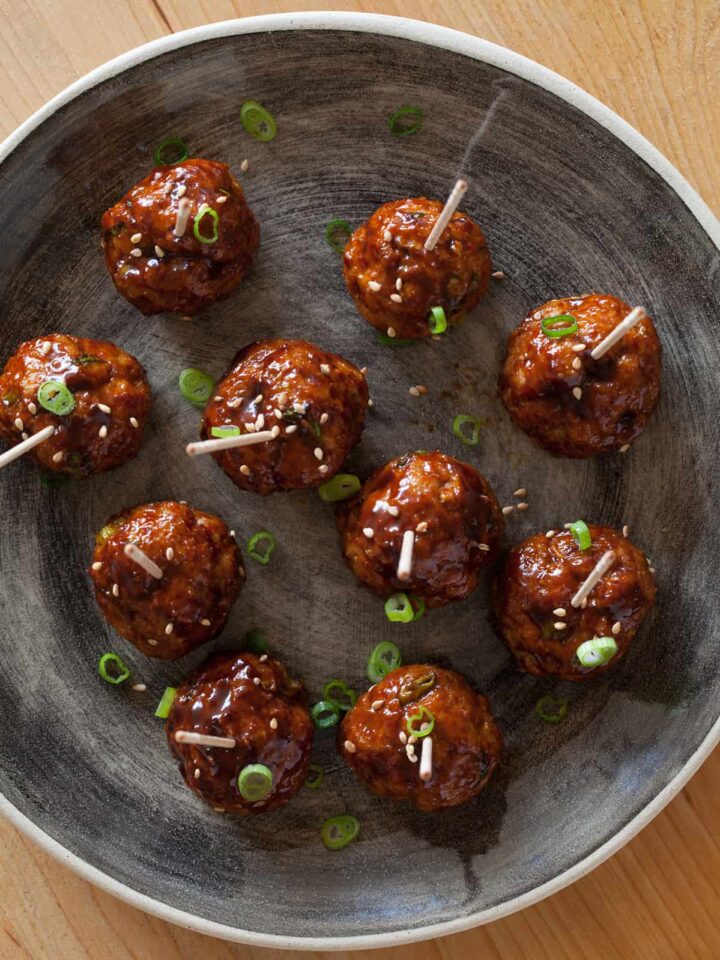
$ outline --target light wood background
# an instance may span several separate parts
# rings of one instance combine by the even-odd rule
[[[271,12],[328,8],[386,13],[434,21],[503,44],[560,72],[598,97],[641,131],[673,161],[716,213],[720,210],[720,0],[367,0],[319,4],[304,0],[0,0],[0,135],[4,136],[63,87],[102,62],[137,45],[171,32],[212,21]],[[425,944],[377,952],[377,960],[639,960],[720,959],[720,753],[716,752],[684,791],[641,835],[588,877],[535,907],[477,930]],[[307,959],[312,955],[250,949],[207,938],[154,919],[97,890],[57,863],[0,820],[0,960],[236,960]]]

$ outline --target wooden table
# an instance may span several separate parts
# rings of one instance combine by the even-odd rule
[[[417,0],[333,0],[332,9],[380,12],[430,20],[501,43],[564,74],[616,110],[665,152],[717,213],[720,206],[720,4],[716,0]],[[717,751],[687,788],[645,831],[611,860],[572,887],[519,914],[471,932],[420,945],[383,951],[386,960],[566,960],[684,960],[720,957],[720,757]],[[170,32],[216,20],[287,10],[323,9],[329,5],[302,0],[4,0],[0,9],[0,134],[4,136],[55,93],[92,68],[130,48]],[[213,940],[154,919],[97,890],[47,856],[7,824],[0,821],[0,960],[139,960],[265,958],[271,953]],[[273,950],[277,957],[301,956]]]

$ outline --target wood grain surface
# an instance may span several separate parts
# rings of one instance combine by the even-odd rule
[[[560,72],[608,104],[657,145],[677,166],[717,213],[720,207],[720,5],[716,0],[485,0],[340,2],[332,8],[388,13],[433,21],[501,43]],[[535,907],[474,931],[424,944],[381,951],[390,960],[462,960],[479,957],[491,960],[584,960],[624,958],[662,960],[720,958],[720,755],[717,751],[682,794],[638,837],[594,873]],[[167,960],[203,956],[205,960],[291,954],[248,948],[212,940],[156,920],[97,890],[47,856],[7,824],[0,822],[0,960],[80,960]],[[5,135],[56,92],[90,69],[136,45],[171,32],[215,20],[287,10],[322,9],[326,4],[245,0],[5,0],[0,7],[0,134]]]

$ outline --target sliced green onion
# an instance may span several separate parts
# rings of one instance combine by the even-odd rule
[[[383,679],[388,673],[401,665],[402,661],[401,653],[398,647],[392,642],[385,641],[378,644],[372,651],[369,658],[367,668],[367,673],[368,677],[372,683],[376,683]]]
[[[423,124],[423,112],[419,107],[411,106],[403,106],[398,109],[389,117],[388,122],[390,131],[397,137],[402,137],[417,133],[421,131]]]
[[[435,725],[435,718],[431,711],[423,705],[419,705],[417,712],[410,715],[406,721],[406,728],[410,736],[421,738],[431,734]],[[414,726],[414,721],[418,721],[419,726]]]
[[[615,640],[612,636],[607,636],[592,639],[580,644],[576,651],[576,656],[581,665],[586,667],[593,668],[606,664],[615,656],[618,650],[617,644]]]
[[[98,672],[102,679],[110,684],[117,685],[122,683],[130,677],[131,672],[120,657],[120,656],[113,652],[109,652],[102,655],[98,662]]]
[[[75,400],[73,395],[66,385],[60,381],[48,380],[41,384],[37,393],[37,398],[38,402],[43,408],[52,413],[59,416],[66,416],[75,408]]]
[[[406,705],[411,702],[417,701],[431,690],[437,684],[437,676],[434,670],[430,670],[429,672],[418,677],[405,682],[401,687],[398,693],[398,699],[402,705]]]
[[[338,255],[343,253],[352,233],[352,230],[349,222],[343,219],[334,219],[328,223],[324,233],[325,240]]]
[[[98,363],[106,363],[108,362],[96,356],[87,354],[83,354],[76,359],[76,361],[79,365],[84,366],[93,364]]]
[[[67,475],[51,472],[41,472],[39,475],[40,482],[47,487],[53,489],[62,487],[68,483],[72,482],[72,478]]]
[[[156,166],[159,166],[179,163],[188,158],[189,154],[187,146],[181,138],[177,137],[169,137],[161,142],[154,151],[153,158]]]
[[[200,243],[209,245],[217,242],[219,236],[218,231],[219,215],[216,210],[215,210],[206,203],[202,204],[194,218],[193,225],[193,232],[195,237]],[[208,237],[201,232],[200,227],[201,222],[206,216],[210,216],[212,223],[212,235]]]
[[[218,438],[231,437],[240,435],[240,429],[238,426],[230,425],[223,425],[219,426],[213,426],[211,429],[211,437]]]
[[[271,556],[277,545],[277,541],[274,535],[267,531],[259,531],[250,538],[247,545],[248,555],[258,562],[264,565],[269,563]]]
[[[263,764],[250,764],[243,768],[238,775],[237,782],[238,789],[242,797],[249,802],[257,802],[266,798],[273,788],[273,778],[272,771]]]
[[[415,339],[397,338],[391,338],[385,333],[380,333],[378,336],[378,342],[383,345],[390,346],[409,346],[417,343],[419,341]]]
[[[577,332],[578,328],[578,323],[574,316],[565,314],[543,319],[541,323],[542,330],[549,338],[556,339],[562,338]]]
[[[562,698],[557,699],[550,696],[545,696],[538,700],[535,707],[535,712],[537,716],[545,722],[554,724],[563,720],[567,714],[569,705],[567,700]]]
[[[589,529],[583,520],[579,520],[569,525],[569,529],[573,536],[576,540],[581,551],[589,549],[592,545],[592,541]]]
[[[335,851],[342,849],[355,839],[358,835],[360,830],[360,824],[358,819],[350,815],[343,815],[329,818],[324,823],[321,830],[322,841],[325,847],[330,850]]]
[[[356,494],[361,488],[361,483],[358,477],[352,474],[337,474],[335,477],[323,484],[318,488],[318,492],[321,499],[325,502],[338,502]]]
[[[447,321],[444,309],[440,306],[435,306],[431,308],[428,324],[431,334],[436,335],[441,334],[447,330]]]
[[[277,129],[275,120],[271,113],[258,102],[254,100],[247,100],[242,103],[240,110],[240,119],[245,130],[257,139],[263,142],[271,141],[276,137]]]
[[[181,372],[179,379],[179,388],[183,397],[194,405],[200,407],[206,404],[214,390],[215,382],[208,374],[198,368],[187,368]]]
[[[410,600],[414,608],[414,612],[412,622],[414,622],[420,619],[424,616],[426,608],[426,604],[423,599],[414,595],[410,595]]]
[[[252,629],[245,634],[242,640],[243,649],[261,655],[267,653],[268,649],[267,639],[265,633],[259,629]]]
[[[357,700],[357,694],[344,681],[337,679],[332,679],[324,685],[322,693],[324,700],[334,702],[339,708],[341,712],[347,712],[354,706]]]
[[[465,445],[474,446],[479,443],[482,424],[478,418],[472,415],[460,414],[453,419],[452,430],[456,437],[462,441]]]
[[[339,721],[341,712],[338,704],[333,701],[320,701],[311,708],[311,716],[316,726],[321,729],[325,729],[336,726]]]
[[[305,782],[306,786],[311,789],[318,789],[322,786],[324,779],[324,770],[320,765],[314,764],[310,764],[308,768],[308,775]]]
[[[390,622],[398,622],[407,623],[412,621],[414,617],[414,611],[410,600],[407,594],[403,592],[398,592],[387,598],[384,605],[385,615]]]
[[[159,702],[155,712],[155,717],[163,719],[167,718],[169,714],[177,692],[177,688],[171,687],[166,687],[164,692]]]

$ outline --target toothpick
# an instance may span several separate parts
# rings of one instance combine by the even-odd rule
[[[610,550],[605,552],[593,570],[578,590],[571,602],[572,608],[578,608],[584,600],[613,565],[616,558],[614,552]]]
[[[430,781],[432,774],[432,749],[433,747],[431,735],[428,735],[423,738],[422,745],[422,749],[420,761],[419,774],[420,779],[424,782]]]
[[[404,532],[403,537],[400,556],[396,574],[398,579],[404,581],[409,580],[411,572],[414,546],[414,532],[410,530]]]
[[[143,550],[138,547],[135,543],[129,542],[124,547],[124,554],[153,577],[158,580],[163,577],[163,570],[148,557]]]
[[[187,731],[175,731],[174,737],[177,743],[213,747],[219,747],[229,749],[233,749],[236,745],[236,740],[233,738],[208,735]]]
[[[458,180],[452,190],[445,205],[425,242],[424,247],[426,251],[432,251],[449,222],[458,206],[468,187],[467,181],[463,180]]]
[[[186,447],[186,453],[190,456],[196,456],[202,454],[210,454],[218,451],[267,442],[275,438],[272,431],[260,431],[258,432],[229,437],[218,438],[190,443]]]
[[[0,469],[42,443],[54,434],[55,430],[54,426],[48,426],[21,442],[11,448],[0,456]]]
[[[608,350],[639,322],[648,316],[644,308],[639,306],[633,309],[601,342],[600,344],[591,351],[591,357],[596,360],[600,359]]]

